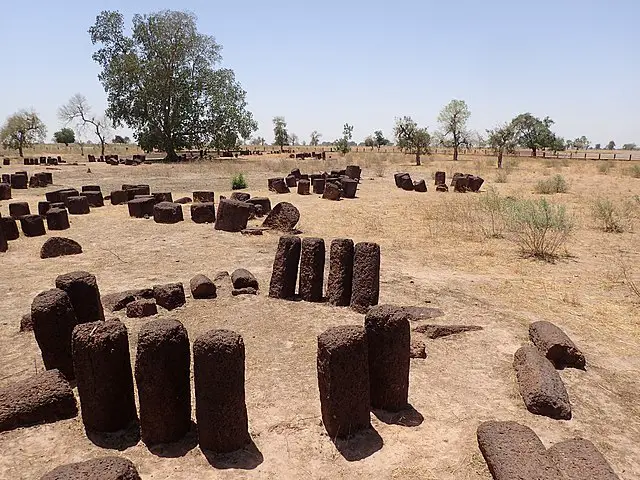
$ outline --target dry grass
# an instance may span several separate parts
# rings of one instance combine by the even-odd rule
[[[579,434],[593,441],[621,476],[640,479],[640,409],[636,401],[640,385],[640,306],[631,286],[639,283],[640,251],[636,233],[608,234],[593,228],[590,203],[599,191],[617,201],[640,195],[640,181],[623,176],[628,163],[600,175],[596,162],[571,161],[569,167],[558,167],[571,186],[570,193],[555,197],[576,219],[575,233],[567,246],[571,256],[552,264],[522,257],[510,238],[487,238],[482,231],[486,218],[479,214],[478,202],[491,186],[504,198],[539,199],[533,188],[546,169],[543,160],[505,159],[509,183],[492,182],[498,170],[483,157],[454,162],[439,154],[425,159],[422,167],[413,166],[413,158],[392,152],[352,153],[322,161],[295,161],[274,156],[174,165],[111,167],[101,164],[68,166],[54,172],[55,188],[98,183],[108,192],[123,183],[149,183],[155,191],[172,191],[176,198],[204,188],[229,196],[232,175],[243,172],[253,195],[269,195],[273,201],[290,201],[300,209],[303,235],[330,239],[342,237],[379,242],[382,250],[381,302],[440,307],[446,313],[438,322],[482,324],[484,331],[427,342],[428,360],[412,360],[409,400],[425,421],[413,428],[387,424],[372,415],[373,426],[385,443],[380,450],[360,461],[348,462],[324,433],[320,423],[315,360],[316,336],[329,326],[363,322],[363,316],[349,310],[301,302],[275,301],[266,296],[278,234],[250,237],[213,231],[213,226],[192,224],[186,207],[184,223],[175,226],[128,218],[125,206],[95,208],[88,216],[73,216],[71,229],[62,234],[82,243],[83,255],[45,260],[37,258],[44,238],[19,238],[2,258],[0,309],[3,318],[0,333],[1,386],[22,379],[43,368],[33,335],[17,333],[20,319],[37,293],[52,286],[58,274],[81,269],[96,274],[102,294],[171,281],[187,282],[195,274],[246,267],[261,281],[261,296],[238,298],[223,293],[214,302],[189,299],[185,307],[159,316],[176,318],[186,325],[191,341],[210,328],[231,328],[242,334],[246,345],[246,391],[251,434],[264,459],[254,471],[232,468],[223,473],[230,478],[415,478],[487,480],[491,477],[477,449],[475,431],[479,422],[491,419],[516,420],[533,428],[547,446]],[[545,318],[561,326],[587,355],[587,372],[561,371],[575,410],[571,422],[558,422],[528,414],[519,397],[512,367],[513,352],[527,340],[528,323]],[[95,445],[86,437],[80,418],[0,434],[0,478],[37,478],[55,465],[115,453]],[[294,165],[306,172],[334,169],[353,162],[365,168],[357,199],[334,202],[293,194],[277,197],[266,190],[266,178],[285,175]],[[218,478],[223,474],[211,466],[197,447],[173,459],[154,455],[141,443],[117,453],[133,460],[144,478]],[[415,178],[430,179],[434,171],[480,173],[488,180],[480,194],[436,193],[430,180],[428,194],[402,191],[394,187],[392,172],[406,170]],[[14,191],[14,201],[28,201],[34,210],[44,191]],[[119,316],[129,328],[132,359],[141,322]],[[36,171],[37,167],[3,166],[2,173],[23,170]],[[9,202],[0,202],[0,211],[6,216]],[[618,265],[624,254],[626,271]]]

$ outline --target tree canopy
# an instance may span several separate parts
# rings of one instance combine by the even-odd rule
[[[342,153],[343,155],[347,153],[351,150],[351,142],[350,142],[352,138],[353,126],[345,123],[343,127],[343,136],[337,140],[334,144],[337,151]]]
[[[314,130],[311,134],[310,136],[310,140],[309,145],[314,146],[318,146],[319,144],[319,140],[322,135],[322,134]]]
[[[66,123],[75,122],[80,130],[90,127],[92,131],[99,139],[101,146],[101,153],[104,157],[105,151],[106,138],[110,131],[110,123],[108,119],[103,116],[96,116],[91,112],[91,108],[84,96],[78,93],[71,97],[69,101],[58,109],[58,118]]]
[[[512,124],[517,133],[518,144],[523,147],[531,149],[533,157],[537,156],[537,150],[548,148],[555,150],[561,150],[565,148],[565,143],[550,130],[551,125],[555,122],[547,116],[543,119],[536,118],[530,113],[525,113],[519,115],[512,120]]]
[[[169,160],[177,159],[176,150],[209,144],[215,149],[228,148],[257,129],[257,125],[246,108],[245,94],[230,69],[215,69],[221,58],[221,47],[212,36],[198,32],[194,13],[164,10],[133,17],[130,37],[126,35],[123,15],[116,11],[103,11],[97,16],[95,24],[89,29],[92,44],[100,46],[92,56],[102,69],[98,77],[106,90],[108,105],[107,114],[117,126],[125,124],[133,129],[140,145],[146,150],[157,148],[165,151]]]
[[[394,128],[394,133],[398,147],[403,151],[410,153],[415,153],[416,165],[421,165],[421,155],[429,152],[429,148],[431,141],[431,137],[426,128],[419,128],[416,122],[409,116],[405,116],[401,118],[397,118]]]
[[[274,144],[280,146],[282,152],[284,145],[287,145],[289,140],[289,135],[287,129],[287,124],[284,117],[280,116],[275,116],[272,121],[274,128]]]
[[[491,147],[498,158],[498,168],[502,168],[503,156],[506,153],[514,153],[517,145],[517,138],[516,131],[513,124],[504,124],[487,131],[488,138],[487,139],[487,143]]]
[[[606,147],[607,150],[614,150],[616,146],[616,145],[615,141],[611,140],[612,141],[609,141]]]
[[[35,111],[22,110],[9,116],[0,130],[0,142],[4,148],[18,150],[20,157],[23,157],[23,149],[34,145],[34,144],[44,142],[46,135],[46,127]]]
[[[56,143],[62,143],[68,146],[68,144],[75,142],[75,132],[70,128],[66,127],[54,133],[53,138]]]
[[[438,117],[438,122],[440,125],[440,134],[444,145],[453,148],[453,160],[458,160],[459,147],[470,144],[470,134],[467,129],[467,122],[471,113],[465,101],[454,99],[442,109]]]

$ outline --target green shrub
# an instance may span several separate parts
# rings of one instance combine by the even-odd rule
[[[593,219],[598,223],[599,228],[606,232],[617,233],[622,233],[628,228],[629,218],[625,208],[620,208],[609,199],[598,197],[591,206]]]
[[[232,190],[237,190],[247,188],[247,183],[242,173],[240,173],[235,175],[232,179]]]
[[[544,180],[539,181],[536,185],[535,192],[541,194],[547,194],[564,193],[568,192],[568,185],[565,179],[560,175],[554,175],[552,178]]]
[[[506,198],[500,196],[494,187],[489,187],[486,193],[480,196],[478,200],[478,206],[481,218],[481,228],[484,235],[488,237],[501,238],[507,225],[507,212],[512,201]]]
[[[508,209],[509,228],[513,233],[518,244],[523,254],[546,260],[552,260],[558,255],[558,251],[565,245],[573,230],[574,226],[572,220],[568,217],[565,206],[550,203],[544,198],[537,200],[518,200],[511,203]]]

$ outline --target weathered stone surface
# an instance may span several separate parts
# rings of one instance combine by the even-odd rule
[[[530,428],[511,421],[502,422],[494,421],[481,423],[477,430],[477,440],[479,448],[492,475],[494,480],[559,480],[563,477],[546,454],[545,448],[539,438]]]
[[[293,175],[288,175],[285,180],[287,187],[291,188],[296,187],[297,182],[297,178]]]
[[[172,193],[170,192],[155,192],[151,195],[154,197],[156,203],[167,202],[172,203],[173,201]]]
[[[410,346],[411,342],[409,322],[406,315],[399,313],[388,314],[381,310],[372,309],[365,315],[365,326],[368,350],[371,407],[391,411],[398,411],[407,408],[408,404],[409,370],[410,364]]]
[[[182,204],[188,204],[192,203],[192,199],[188,197],[182,197],[178,199],[173,203]]]
[[[251,287],[243,287],[245,288],[234,289],[232,290],[232,294],[233,296],[246,295],[257,295],[259,291],[255,288]]]
[[[87,429],[96,432],[112,432],[127,428],[137,417],[134,395],[127,329],[120,321],[101,321],[77,325],[74,329],[72,338],[73,350],[73,361],[81,407],[82,421]]]
[[[0,217],[0,222],[2,225],[2,229],[7,240],[11,241],[15,240],[19,238],[19,230],[17,225],[16,220],[11,217]]]
[[[313,187],[313,193],[316,194],[321,194],[321,196],[324,192],[325,184],[325,179],[323,178],[315,178],[312,183]]]
[[[0,215],[0,253],[6,252],[8,249],[8,240],[6,235],[4,231],[3,222],[1,222],[1,213]]]
[[[215,195],[213,191],[195,191],[197,192],[193,192],[193,202],[208,203],[214,203],[215,199]]]
[[[241,201],[243,202],[247,202],[251,197],[252,196],[248,193],[246,192],[242,192],[236,191],[232,193],[230,198],[233,200]]]
[[[254,197],[249,199],[245,202],[252,204],[257,207],[257,206],[261,206],[262,208],[262,213],[264,214],[268,214],[271,210],[272,209],[270,199],[266,197]]]
[[[153,299],[153,291],[150,287],[146,289],[129,290],[121,292],[113,293],[101,296],[101,300],[103,307],[112,312],[118,311],[126,308],[127,305],[135,300],[146,298],[147,299]]]
[[[69,214],[77,215],[90,214],[90,205],[87,197],[83,195],[81,196],[72,196],[67,199],[67,206]]]
[[[300,212],[295,206],[288,202],[281,202],[274,206],[263,222],[262,226],[276,230],[287,232],[294,229],[300,218]]]
[[[151,197],[152,198],[148,198],[135,198],[127,202],[128,209],[130,217],[139,218],[148,218],[153,217],[154,213],[155,200]]]
[[[370,392],[368,350],[365,328],[358,326],[339,326],[330,328],[318,336],[317,363],[318,382],[323,424],[330,438],[343,438],[370,427]]]
[[[297,193],[300,195],[309,195],[310,193],[310,181],[308,180],[300,180],[298,183],[297,189]]]
[[[437,171],[435,174],[435,185],[442,185],[446,184],[446,172],[442,171]]]
[[[425,334],[429,339],[435,339],[465,332],[482,330],[482,327],[473,325],[443,325],[425,324],[417,326],[414,330],[416,332]]]
[[[355,165],[348,165],[345,170],[345,172],[346,176],[352,179],[356,179],[356,180],[361,178],[361,169],[359,166]]]
[[[330,304],[338,306],[347,306],[350,304],[352,289],[354,244],[351,239],[335,239],[331,241],[330,252],[330,264],[327,285],[327,297]]]
[[[76,271],[70,273],[58,276],[55,283],[57,288],[65,291],[69,297],[79,323],[83,323],[99,321],[105,319],[96,277],[88,272],[80,271]]]
[[[189,432],[191,425],[190,357],[190,346],[187,331],[181,323],[172,319],[159,319],[144,324],[139,332],[135,365],[135,377],[140,408],[140,423],[142,440],[148,445],[178,441]]]
[[[11,185],[8,183],[3,183],[5,182],[1,183],[0,184],[0,200],[9,200],[12,198],[11,189]]]
[[[340,200],[341,196],[341,189],[337,185],[332,182],[326,181],[324,187],[323,194],[322,198],[334,201]]]
[[[21,227],[23,232],[26,237],[32,237],[41,236],[46,234],[43,217],[39,215],[26,215],[20,218]]]
[[[258,281],[254,275],[249,271],[243,268],[239,268],[232,272],[231,277],[232,284],[235,289],[239,289],[251,287],[256,289],[259,289]]]
[[[77,319],[67,292],[59,289],[52,289],[36,295],[31,306],[31,317],[33,324],[34,335],[40,349],[46,370],[57,369],[68,379],[74,379],[71,342],[72,332],[77,323]]]
[[[413,340],[412,338],[410,348],[410,358],[414,358],[425,359],[427,356],[425,343],[419,340]]]
[[[552,363],[540,354],[534,346],[523,346],[514,354],[514,367],[521,395],[528,410],[533,414],[546,416],[558,420],[571,420],[571,406],[566,389],[558,373],[554,368]]]
[[[241,231],[242,236],[243,235],[250,236],[262,236],[265,229],[263,228],[246,228]]]
[[[0,432],[43,423],[51,423],[56,421],[75,417],[78,412],[76,401],[71,386],[59,370],[54,369],[42,372],[22,381],[8,385],[0,390]]]
[[[99,191],[87,191],[82,194],[86,197],[90,207],[96,207],[96,208],[104,206],[104,199],[102,193]]]
[[[319,238],[304,238],[301,242],[301,254],[299,276],[299,295],[302,300],[312,302],[321,302],[323,298],[323,287],[325,256],[325,244],[323,239]]]
[[[419,192],[427,192],[427,188],[426,183],[424,179],[421,180],[412,182],[414,183],[414,191]]]
[[[216,218],[215,229],[230,232],[239,232],[247,227],[247,223],[252,211],[252,205],[242,202],[228,199],[220,200]]]
[[[155,300],[158,305],[168,310],[172,310],[185,304],[186,300],[182,283],[170,283],[172,284],[158,285],[153,286],[153,291]]]
[[[30,208],[28,202],[14,202],[9,204],[9,214],[12,218],[16,219],[20,219],[22,217],[26,215],[30,215]]]
[[[295,292],[301,249],[301,239],[294,236],[282,236],[279,241],[278,247],[275,256],[270,284],[269,296],[273,298],[286,299],[291,299],[295,296]]]
[[[202,449],[220,453],[235,451],[249,444],[251,440],[248,430],[248,419],[245,398],[245,349],[242,337],[237,333],[227,330],[212,330],[198,337],[193,344],[195,393],[199,443]]]
[[[101,192],[101,187],[98,185],[85,185],[81,187],[81,192],[85,192],[92,191]]]
[[[21,332],[33,331],[33,321],[31,315],[31,313],[27,313],[21,317],[20,328],[19,332],[23,333]]]
[[[182,208],[181,204],[168,202],[160,202],[153,207],[153,215],[155,223],[168,224],[173,224],[184,220]]]
[[[379,295],[380,271],[380,248],[378,244],[369,242],[362,242],[355,245],[354,250],[354,261],[353,274],[352,293],[350,305],[355,310],[361,312],[366,312],[370,306],[378,305]]]
[[[561,473],[563,480],[619,480],[619,478],[615,473],[608,462],[594,444],[588,440],[580,438],[576,438],[555,444],[547,450],[547,455]]]
[[[47,227],[49,230],[58,231],[69,229],[70,225],[67,210],[63,208],[52,208],[46,213]]]
[[[404,172],[397,172],[399,173],[395,173],[394,176],[395,184],[397,188],[401,188],[402,186],[401,178],[407,174]]]
[[[215,206],[213,202],[202,202],[198,203],[193,203],[191,206],[191,218],[194,223],[202,224],[203,223],[214,223],[216,218],[215,215]]]
[[[44,259],[69,255],[76,255],[82,253],[82,247],[76,241],[62,237],[50,237],[43,245],[40,252],[40,258]]]
[[[40,480],[140,480],[140,477],[134,465],[130,460],[121,457],[111,456],[59,466],[43,476]]]
[[[38,204],[38,214],[42,216],[46,216],[47,212],[49,211],[51,207],[51,203],[47,201],[39,201]]]
[[[158,313],[156,304],[155,300],[151,299],[140,299],[129,302],[126,306],[126,316],[129,318],[143,318],[155,315]]]
[[[529,328],[529,337],[531,341],[538,349],[542,355],[552,362],[557,369],[562,369],[566,367],[571,367],[581,369],[585,369],[585,358],[581,351],[577,348],[571,339],[557,326],[547,321],[539,321],[531,324]]]
[[[117,191],[112,191],[110,194],[110,200],[112,205],[116,205],[125,204],[129,200],[127,192],[123,190],[115,190]]]
[[[409,191],[413,191],[414,189],[414,185],[413,181],[408,173],[405,173],[399,178],[400,186],[403,190]]]
[[[289,187],[283,178],[278,178],[276,179],[270,179],[270,183],[269,190],[275,191],[277,193],[281,194],[290,193],[290,191]]]
[[[217,293],[216,290],[216,286],[213,281],[203,274],[200,274],[193,277],[190,281],[190,288],[193,299],[208,299],[215,298]]]

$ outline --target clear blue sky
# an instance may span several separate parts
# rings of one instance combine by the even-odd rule
[[[48,126],[48,138],[60,127],[55,110],[77,91],[84,94],[97,111],[105,108],[105,94],[97,78],[98,68],[91,58],[93,50],[87,30],[101,9],[118,10],[124,13],[129,26],[132,14],[168,9],[190,10],[198,16],[200,31],[214,35],[223,46],[223,65],[231,67],[247,92],[250,108],[259,123],[259,134],[272,141],[272,116],[285,115],[290,131],[307,140],[312,129],[323,133],[322,140],[333,140],[340,135],[344,121],[354,125],[354,139],[358,141],[379,128],[389,137],[395,116],[408,115],[434,131],[439,109],[453,98],[465,99],[471,110],[470,126],[480,132],[527,110],[537,116],[550,115],[556,122],[554,130],[565,139],[585,135],[595,144],[640,142],[640,0],[539,0],[531,3],[518,0],[397,1],[329,0],[322,2],[245,0],[224,2],[147,0],[103,2],[31,0],[27,11],[21,3],[8,2],[0,19],[2,42],[0,121],[20,108],[34,108]]]

